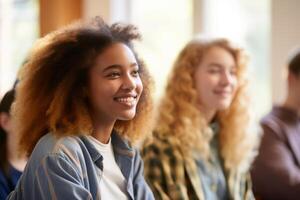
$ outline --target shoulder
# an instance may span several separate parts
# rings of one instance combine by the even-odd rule
[[[40,178],[46,175],[48,179],[53,178],[58,179],[66,174],[70,174],[74,177],[79,177],[83,171],[82,166],[86,166],[88,161],[87,156],[87,151],[84,144],[79,137],[75,136],[67,136],[56,138],[53,134],[49,133],[41,138],[35,147],[28,161],[25,169],[22,176],[21,180],[28,185],[33,184],[34,180],[37,179],[41,181],[48,180],[46,179]]]
[[[262,126],[263,125],[267,125],[271,124],[276,123],[277,120],[279,120],[276,116],[274,112],[272,111],[270,112],[263,117],[260,122]]]
[[[271,111],[271,112],[262,118],[260,122],[262,128],[264,132],[264,134],[263,138],[270,137],[274,137],[278,138],[283,139],[284,135],[283,130],[284,132],[284,123],[275,113]]]
[[[6,187],[7,187],[7,183],[8,184],[6,179],[5,176],[4,171],[3,173],[2,169],[0,169],[0,184],[1,188]]]
[[[145,163],[148,161],[155,163],[156,162],[169,162],[170,164],[174,164],[178,161],[183,160],[183,158],[180,150],[180,146],[170,137],[169,137],[162,135],[158,135],[157,133],[153,135],[153,137],[146,140],[144,144],[141,153],[142,151],[142,156],[145,161]]]
[[[148,152],[152,152],[156,154],[159,154],[168,152],[174,149],[175,147],[176,146],[172,145],[172,141],[170,139],[163,135],[158,135],[156,132],[152,137],[147,139],[144,143],[142,150],[143,155],[144,154],[147,154]]]
[[[142,155],[145,165],[145,169],[144,173],[145,177],[152,189],[157,199],[184,199],[185,193],[183,190],[187,189],[183,186],[186,184],[185,179],[185,175],[184,173],[186,169],[185,160],[181,150],[183,149],[178,145],[179,143],[173,140],[172,136],[163,135],[159,135],[158,136],[156,132],[152,138],[147,140],[144,145],[142,151]]]
[[[5,199],[7,195],[8,195],[10,191],[7,180],[5,177],[4,173],[0,168],[0,199]]]
[[[37,169],[40,165],[42,161],[47,160],[63,160],[71,164],[78,165],[81,161],[85,160],[84,155],[87,150],[85,145],[78,136],[66,136],[58,138],[52,134],[48,133],[41,138],[35,147],[30,157],[29,161],[31,169]]]
[[[49,154],[64,154],[69,152],[74,153],[82,150],[82,149],[84,145],[83,143],[78,136],[69,136],[57,137],[52,134],[53,133],[49,133],[45,135],[38,141],[38,142],[32,153],[32,155],[36,155],[37,154],[43,156]]]
[[[293,110],[282,106],[273,106],[272,110],[264,117],[262,118],[261,123],[262,126],[265,126],[273,128],[273,127],[276,128],[280,127],[291,126],[292,127],[298,119],[296,111]]]

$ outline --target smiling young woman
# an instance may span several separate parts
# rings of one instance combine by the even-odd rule
[[[27,63],[23,66],[17,91],[16,103],[13,111],[18,132],[21,138],[20,147],[22,151],[26,151],[30,157],[29,161],[22,177],[15,191],[11,193],[9,199],[133,199],[153,199],[152,193],[143,177],[143,164],[138,152],[130,144],[144,135],[147,131],[152,109],[152,82],[147,70],[133,48],[132,40],[141,38],[136,28],[130,25],[115,24],[108,26],[100,18],[96,18],[89,24],[77,23],[48,35],[40,40],[36,45],[30,55]]]
[[[248,171],[254,152],[254,148],[257,143],[255,134],[249,134],[249,112],[247,90],[247,81],[245,76],[246,60],[243,50],[234,46],[229,40],[221,39],[195,39],[188,43],[180,53],[175,63],[167,85],[166,92],[160,106],[158,119],[156,123],[153,140],[148,140],[142,152],[145,164],[145,175],[157,199],[171,200],[206,199],[253,199],[251,184]]]

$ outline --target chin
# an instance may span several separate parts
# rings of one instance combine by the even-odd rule
[[[217,110],[223,111],[229,108],[230,106],[230,102],[219,102],[217,106],[215,106],[219,109]]]
[[[131,120],[136,116],[134,115],[137,113],[133,112],[128,112],[126,113],[122,113],[118,118],[118,120],[124,120],[122,121]]]

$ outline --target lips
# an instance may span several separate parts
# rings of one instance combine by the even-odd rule
[[[119,103],[128,107],[132,107],[136,105],[137,101],[137,95],[127,95],[123,96],[115,97],[114,100],[115,101]]]
[[[219,91],[214,91],[215,94],[222,96],[228,96],[232,94],[232,92],[231,91],[223,90],[217,90]]]

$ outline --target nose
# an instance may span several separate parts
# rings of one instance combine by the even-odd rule
[[[221,80],[221,84],[225,86],[226,86],[232,83],[233,79],[232,74],[228,71],[224,71],[222,74]]]
[[[125,76],[124,76],[122,85],[122,89],[128,90],[132,90],[136,88],[136,81],[134,77],[133,77],[129,74]]]

